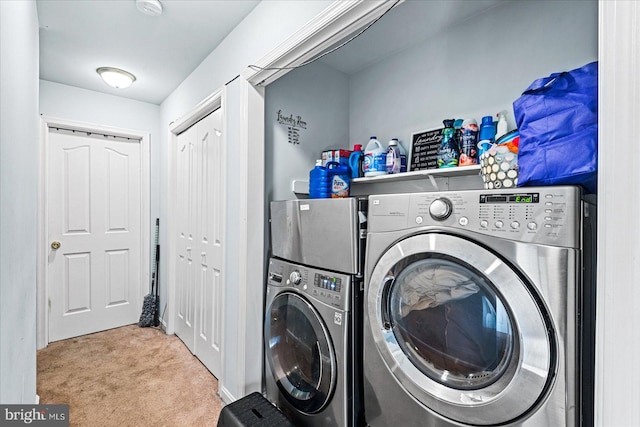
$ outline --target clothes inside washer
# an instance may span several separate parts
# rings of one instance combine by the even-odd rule
[[[496,361],[496,345],[495,334],[485,333],[485,327],[482,322],[483,314],[481,296],[476,293],[466,298],[448,302],[444,304],[420,310],[414,310],[395,323],[402,329],[402,334],[421,357],[444,370],[457,373],[466,373],[490,370]]]
[[[390,292],[390,308],[391,324],[398,341],[414,364],[429,377],[451,386],[466,389],[478,388],[494,381],[507,365],[512,352],[510,322],[502,303],[486,281],[473,271],[439,258],[426,258],[411,262],[403,267]]]
[[[480,288],[476,282],[478,276],[467,270],[462,269],[459,265],[441,258],[428,258],[419,260],[410,259],[410,265],[398,265],[393,269],[401,273],[394,279],[394,286],[402,288],[401,313],[406,316],[411,310],[420,310],[441,305],[453,300],[463,299],[478,292]]]
[[[450,301],[462,299],[478,292],[480,288],[467,274],[463,274],[458,266],[448,266],[441,263],[435,264],[429,260],[424,260],[415,265],[405,274],[398,278],[403,287],[402,311],[404,315],[411,311],[440,306]]]

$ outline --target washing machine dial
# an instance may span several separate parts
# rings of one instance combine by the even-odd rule
[[[429,213],[433,219],[442,221],[448,218],[452,214],[453,209],[451,201],[445,198],[438,198],[431,203],[429,207]]]
[[[294,285],[299,285],[302,281],[302,277],[299,271],[292,271],[290,274],[289,279],[290,283],[291,283]]]

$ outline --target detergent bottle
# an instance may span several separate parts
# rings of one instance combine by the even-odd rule
[[[364,157],[361,144],[355,144],[352,152],[349,157],[349,166],[351,170],[351,178],[358,178],[363,176],[363,163]]]
[[[367,177],[382,175],[387,174],[386,167],[386,151],[382,145],[377,139],[376,136],[372,136],[364,151],[364,159],[363,166],[364,176]]]
[[[351,176],[350,178],[351,172],[349,166],[340,164],[336,162],[328,162],[327,167],[329,178],[329,197],[334,198],[344,198],[349,197],[350,182]]]
[[[387,173],[392,174],[396,174],[401,172],[401,157],[400,150],[397,138],[393,138],[388,145],[386,157],[386,167]]]
[[[400,152],[401,164],[401,168],[400,172],[407,172],[407,154],[406,150],[402,144],[398,139],[398,147]]]
[[[482,120],[479,133],[478,152],[478,157],[482,156],[485,152],[489,150],[495,141],[496,131],[495,123],[493,121],[493,116],[484,116]]]
[[[331,197],[330,188],[330,180],[329,169],[323,166],[322,165],[322,160],[316,160],[316,166],[310,171],[309,178],[309,198],[327,198]]]

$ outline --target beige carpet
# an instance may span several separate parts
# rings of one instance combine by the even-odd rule
[[[139,328],[137,324],[85,336],[52,343],[47,348],[37,351],[37,390],[41,404],[70,404],[70,425],[82,427],[105,426],[215,426],[223,404],[217,394],[218,384],[216,379],[186,347],[176,336],[168,336],[156,328]]]

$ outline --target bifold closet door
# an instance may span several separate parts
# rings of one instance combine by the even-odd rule
[[[197,124],[177,136],[177,198],[176,202],[177,222],[177,247],[176,284],[177,314],[176,333],[190,350],[194,353],[194,332],[195,310],[194,294],[195,286],[195,266],[193,260],[196,238],[197,191],[196,166],[195,154],[196,152]]]
[[[223,145],[222,122],[222,109],[218,109],[178,136],[177,152],[178,164],[178,237],[177,282],[178,314],[176,333],[212,373],[218,377],[221,370],[221,347],[223,283],[225,204],[225,151]]]

